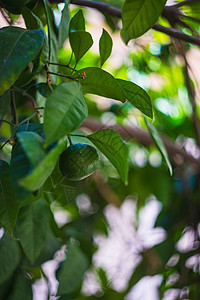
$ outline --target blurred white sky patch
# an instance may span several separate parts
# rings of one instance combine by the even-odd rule
[[[161,209],[161,203],[152,195],[148,200],[146,206],[139,212],[139,222],[137,222],[136,211],[136,201],[132,196],[126,199],[120,208],[118,208],[112,205],[108,205],[105,210],[105,215],[107,219],[109,226],[108,236],[106,237],[98,234],[94,237],[94,241],[99,248],[97,252],[94,256],[93,261],[96,266],[101,267],[106,270],[108,278],[112,283],[113,289],[120,291],[124,290],[127,286],[129,280],[134,270],[141,261],[142,258],[140,254],[141,251],[161,242],[166,238],[166,232],[161,228],[154,228],[154,224]],[[90,284],[90,276],[85,276],[84,291],[87,295],[96,293],[94,288],[91,293]],[[152,284],[149,284],[147,289],[151,290]],[[98,284],[96,287],[96,291],[98,291]],[[160,284],[160,277],[159,282],[156,286]],[[134,298],[126,298],[130,300]],[[156,300],[157,298],[150,298]],[[140,224],[138,228],[136,227]],[[145,295],[144,298],[139,299],[145,299]]]
[[[162,276],[158,275],[154,275],[156,276],[146,276],[141,279],[132,289],[130,293],[126,296],[125,300],[143,300],[145,299],[150,300],[154,300],[159,299],[159,293],[158,289],[162,281]]]

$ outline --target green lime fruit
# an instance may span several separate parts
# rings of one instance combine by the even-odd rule
[[[8,10],[10,13],[15,14],[20,14],[21,12],[21,8],[30,2],[30,0],[0,0],[0,4],[2,4],[4,8]]]
[[[72,181],[78,181],[83,179],[87,177],[93,173],[97,170],[100,164],[99,156],[96,149],[90,145],[82,143],[78,143],[68,147],[61,155],[59,161],[59,168],[63,176]]]

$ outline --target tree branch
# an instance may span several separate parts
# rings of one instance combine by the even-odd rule
[[[100,122],[96,120],[91,118],[87,118],[82,124],[81,127],[84,127],[89,129],[93,131],[97,131],[102,129],[111,128],[116,131],[120,134],[122,138],[127,139],[131,139],[135,140],[143,145],[149,147],[152,143],[153,145],[153,140],[148,132],[140,129],[135,126],[126,126],[118,125],[110,126],[104,125]],[[168,138],[164,137],[162,137],[165,146],[170,157],[174,162],[177,166],[177,160],[181,157],[186,162],[193,165],[199,172],[200,170],[200,161],[199,159],[195,159],[192,155],[189,154],[181,147]]]
[[[121,10],[110,5],[106,3],[93,1],[87,0],[70,0],[71,4],[76,4],[76,5],[89,7],[97,9],[102,12],[118,18],[121,18]],[[185,42],[191,43],[196,45],[200,45],[200,39],[197,37],[188,35],[176,29],[170,28],[165,27],[157,23],[152,27],[155,30],[159,31],[168,35],[174,38],[180,39],[181,40]],[[168,8],[166,5],[165,9],[167,10]]]

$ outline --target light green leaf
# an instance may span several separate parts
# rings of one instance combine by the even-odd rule
[[[44,41],[44,30],[28,30],[17,27],[5,27],[0,30],[0,96],[5,91],[11,87],[28,64],[31,61],[35,58],[41,49],[43,45]],[[26,55],[23,54],[26,53]]]
[[[127,184],[128,176],[128,149],[126,145],[121,138],[121,136],[115,131],[111,129],[103,129],[87,136],[88,139],[103,153],[117,170],[121,178],[125,184]]]
[[[69,38],[71,47],[74,54],[75,55],[76,63],[77,64],[80,60],[86,53],[91,47],[93,44],[92,36],[88,32],[84,31],[75,31],[70,33]]]
[[[10,177],[10,168],[8,164],[4,161],[0,159],[0,222],[9,232],[12,235],[13,230],[16,222],[17,216],[19,209],[15,195],[11,184]]]
[[[142,35],[150,29],[156,22],[158,18],[161,14],[165,5],[166,1],[167,0],[126,0],[123,7],[122,12],[122,17],[123,27],[121,33],[122,39],[126,44],[130,41],[128,40],[134,39]]]
[[[34,132],[24,132],[26,131],[17,133],[17,137],[19,138],[19,142],[21,143],[26,154],[33,166],[35,166],[40,163],[41,160],[44,159],[44,158],[46,154],[43,147],[44,141],[41,137],[41,136]]]
[[[70,27],[69,31],[71,32],[76,31],[82,30],[80,31],[85,31],[85,21],[82,10],[79,10],[72,18],[70,22]]]
[[[121,79],[117,79],[117,81],[123,89],[125,93],[126,97],[126,99],[143,113],[152,118],[153,116],[152,106],[150,97],[149,96],[144,89],[137,85],[132,82],[123,80]]]
[[[46,143],[49,144],[57,140],[75,130],[83,121],[87,116],[87,106],[83,96],[81,85],[77,82],[68,82],[60,85],[56,87],[52,93],[47,99],[44,116],[44,126]]]
[[[63,295],[71,293],[81,284],[83,280],[83,276],[85,272],[88,268],[89,267],[89,263],[86,256],[85,255],[77,245],[70,243],[69,242],[67,249],[67,256],[59,273],[58,272],[58,277],[59,285],[57,295]]]
[[[48,211],[48,207],[46,203],[42,198],[24,207],[20,210],[16,227],[17,238],[18,238],[27,257],[33,265],[34,262],[41,252],[45,243],[46,239],[46,235],[48,227],[48,220],[49,216]]]
[[[110,98],[124,102],[125,102],[126,98],[125,94],[122,88],[111,74],[99,68],[95,67],[90,67],[79,70],[74,76],[77,77],[83,75],[87,76],[83,79],[79,79],[80,84],[81,83],[83,90],[84,93],[89,93],[101,96],[108,98]]]
[[[32,172],[25,177],[20,180],[20,184],[26,189],[30,191],[34,191],[39,189],[44,183],[50,175],[55,167],[58,157],[63,151],[66,147],[66,138],[63,138],[63,139],[59,141],[57,145],[49,152],[36,168],[34,168]]]
[[[151,124],[145,116],[144,117],[145,121],[148,129],[155,143],[155,144],[160,152],[164,158],[166,162],[171,176],[173,173],[173,171],[172,166],[170,161],[165,147],[156,128]]]
[[[99,41],[99,49],[100,55],[101,67],[109,57],[112,51],[112,48],[113,44],[112,39],[109,34],[104,28],[101,37]]]
[[[19,263],[20,257],[20,253],[19,248],[16,241],[7,233],[9,232],[5,232],[3,236],[0,240],[0,284],[7,280],[13,274]]]
[[[65,5],[63,10],[62,11],[62,15],[60,24],[58,34],[58,48],[60,49],[63,45],[65,41],[68,37],[69,31],[69,12],[68,8],[69,4],[69,0],[65,0]]]

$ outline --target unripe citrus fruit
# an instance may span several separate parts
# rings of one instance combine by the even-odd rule
[[[99,156],[96,149],[90,145],[82,143],[78,143],[68,147],[60,156],[59,165],[60,170],[63,176],[70,180],[75,181],[81,180],[87,177],[97,170],[100,164]]]

